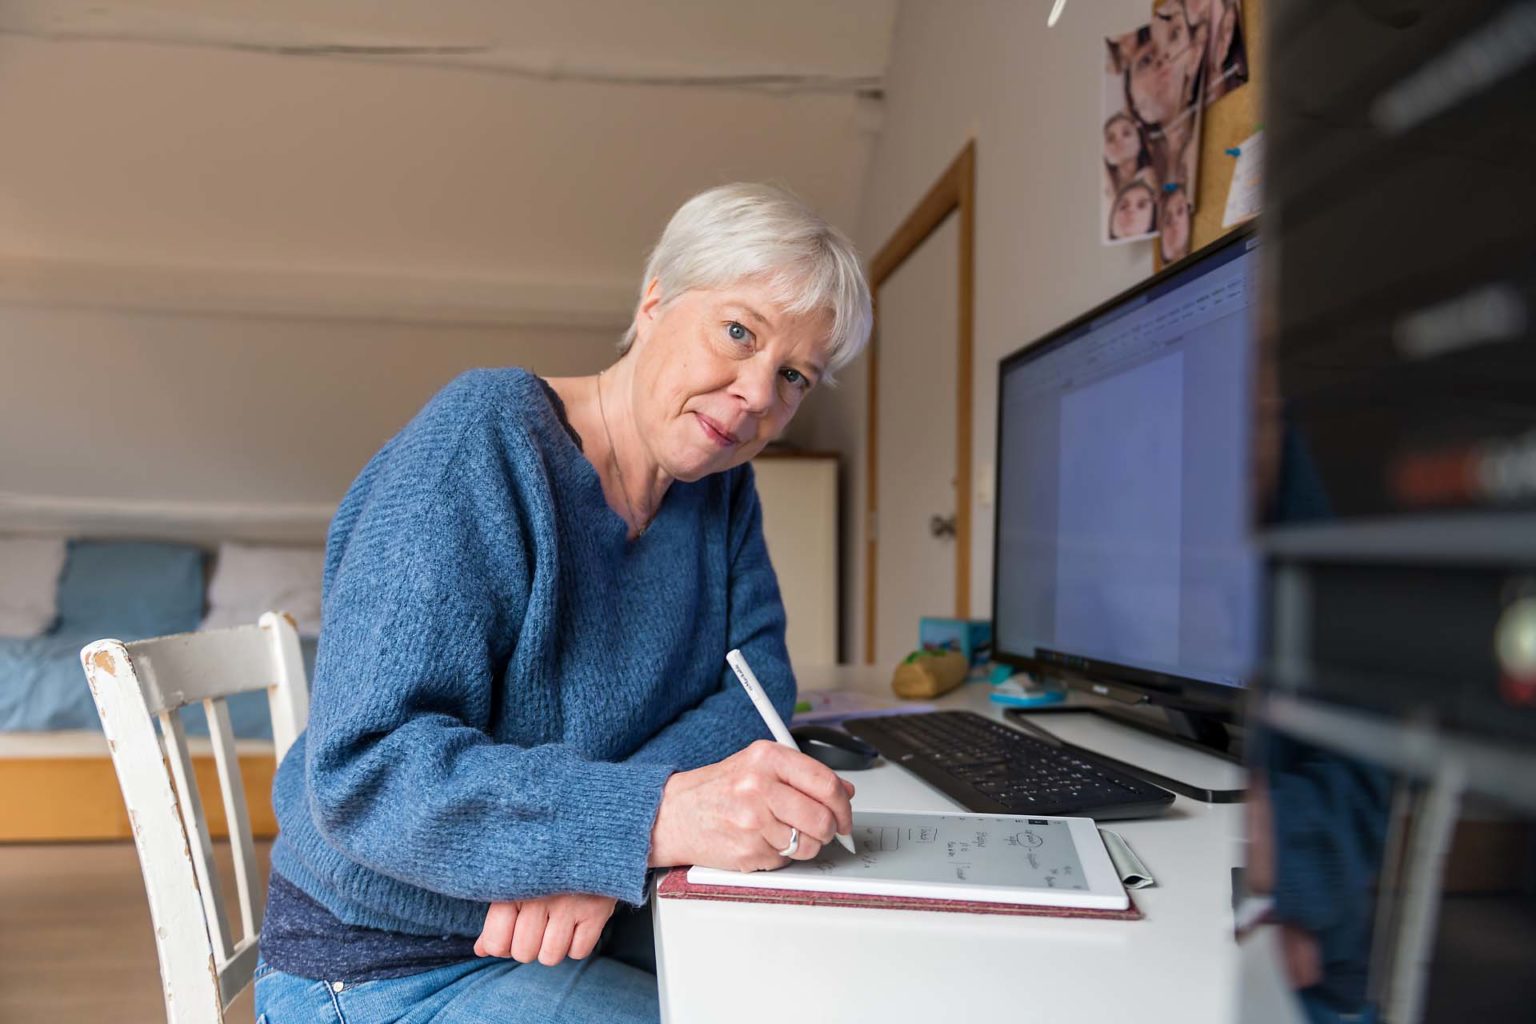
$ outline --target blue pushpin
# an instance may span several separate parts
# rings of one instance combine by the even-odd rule
[[[1164,191],[1170,193],[1177,190],[1181,187],[1181,183],[1175,182],[1167,182],[1169,183],[1164,183],[1162,187]]]
[[[1241,148],[1236,146],[1226,148],[1224,152],[1228,155],[1234,157],[1239,157],[1241,154]]]

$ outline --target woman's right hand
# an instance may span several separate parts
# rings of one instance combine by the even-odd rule
[[[488,909],[481,933],[474,946],[475,955],[515,959],[525,964],[538,961],[546,966],[555,966],[568,957],[579,960],[589,955],[599,941],[603,928],[616,906],[615,898],[591,894],[567,893],[526,900],[493,902]]]
[[[801,834],[794,859],[811,860],[836,833],[848,834],[852,827],[851,797],[855,787],[807,755],[768,740],[760,740],[723,761],[669,777],[653,829],[649,866],[698,865],[740,871],[780,868],[787,859],[778,852],[789,846],[792,827]]]

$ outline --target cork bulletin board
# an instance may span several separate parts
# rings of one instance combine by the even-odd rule
[[[1246,38],[1250,77],[1247,83],[1222,97],[1204,110],[1197,180],[1197,202],[1191,228],[1190,251],[1194,251],[1214,241],[1233,228],[1222,229],[1222,221],[1229,189],[1237,161],[1227,150],[1238,146],[1262,126],[1262,91],[1265,81],[1266,64],[1264,44],[1266,0],[1242,0],[1243,25]],[[1152,245],[1154,269],[1160,270],[1163,264],[1157,246]]]

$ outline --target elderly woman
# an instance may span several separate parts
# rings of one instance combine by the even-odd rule
[[[785,616],[764,542],[750,459],[785,429],[806,396],[858,353],[870,331],[870,297],[850,243],[793,197],[772,187],[737,185],[709,190],[686,203],[669,222],[646,267],[641,298],[617,362],[593,377],[544,380],[524,370],[473,371],[452,382],[370,460],[339,506],[328,538],[323,627],[309,727],[280,766],[273,793],[279,824],[256,989],[257,1012],[270,1021],[433,1021],[656,1020],[658,995],[645,950],[621,957],[610,934],[644,902],[649,869],[689,863],[755,871],[810,857],[851,824],[850,787],[814,760],[771,742],[749,699],[729,679],[723,655],[739,646],[786,716],[795,690],[784,640]]]

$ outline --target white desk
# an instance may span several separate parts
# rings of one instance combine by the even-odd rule
[[[655,899],[653,907],[663,1020],[673,1024],[856,1022],[891,1024],[959,1020],[1152,1022],[1211,1023],[1234,1020],[1237,949],[1232,936],[1230,867],[1241,861],[1242,805],[1208,805],[1179,797],[1163,817],[1109,824],[1131,844],[1157,879],[1157,886],[1132,893],[1146,918],[1134,921],[1039,918]],[[954,803],[903,770],[882,762],[877,768],[845,775],[857,787],[854,810],[955,810]],[[803,689],[846,687],[888,692],[889,672],[861,667],[802,674]],[[987,685],[973,682],[936,702],[941,707],[971,708],[1000,718],[1000,707],[987,701]],[[1185,759],[1191,775],[1231,769],[1212,757],[1174,747],[1170,757]]]

